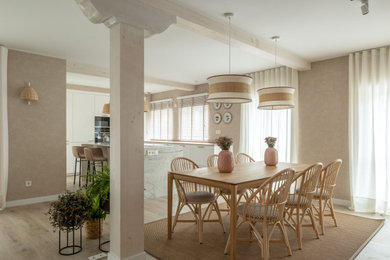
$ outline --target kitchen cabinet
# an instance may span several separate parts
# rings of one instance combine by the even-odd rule
[[[83,143],[94,143],[94,117],[103,115],[102,110],[104,104],[109,102],[109,93],[102,93],[88,92],[73,90],[67,90],[66,113],[66,143],[67,149],[66,153],[67,157],[67,174],[74,173],[74,158],[72,152],[72,146],[80,145]]]

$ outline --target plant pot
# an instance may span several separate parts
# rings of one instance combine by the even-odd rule
[[[276,166],[278,162],[278,152],[275,148],[271,147],[268,147],[265,151],[264,157],[264,161],[267,166]]]
[[[101,221],[101,219],[97,220],[87,220],[84,225],[86,236],[87,239],[96,239],[100,237],[98,236],[101,235],[103,231],[103,226],[101,222],[101,224],[100,235],[99,232],[99,221]]]
[[[234,167],[234,160],[233,153],[228,150],[223,150],[219,153],[217,165],[218,163],[218,169],[220,173],[230,173],[233,171]]]

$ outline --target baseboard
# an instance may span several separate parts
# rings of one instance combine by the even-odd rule
[[[109,252],[108,255],[108,260],[145,260],[146,258],[146,252],[143,252],[136,255],[131,256],[126,258],[120,258],[111,252]]]
[[[54,194],[56,195],[52,195],[39,197],[32,198],[19,200],[9,201],[6,202],[6,207],[11,207],[28,205],[37,203],[53,201],[58,199],[58,195],[60,194]]]
[[[351,205],[351,201],[340,199],[333,198],[333,200],[332,198],[333,204],[341,206],[344,206],[349,208]]]

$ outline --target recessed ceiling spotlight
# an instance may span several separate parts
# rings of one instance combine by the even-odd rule
[[[361,11],[363,15],[365,15],[369,13],[369,5],[368,0],[359,0],[361,3]],[[353,1],[355,0],[350,0]]]

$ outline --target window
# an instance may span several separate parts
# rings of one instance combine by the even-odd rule
[[[209,107],[207,101],[207,95],[201,94],[202,95],[197,95],[182,97],[178,98],[179,114],[179,139],[186,141],[208,141],[209,137],[208,131],[209,123]]]
[[[172,100],[170,99],[167,100],[163,100],[159,101],[151,102],[151,139],[166,140],[173,140],[173,121]]]

